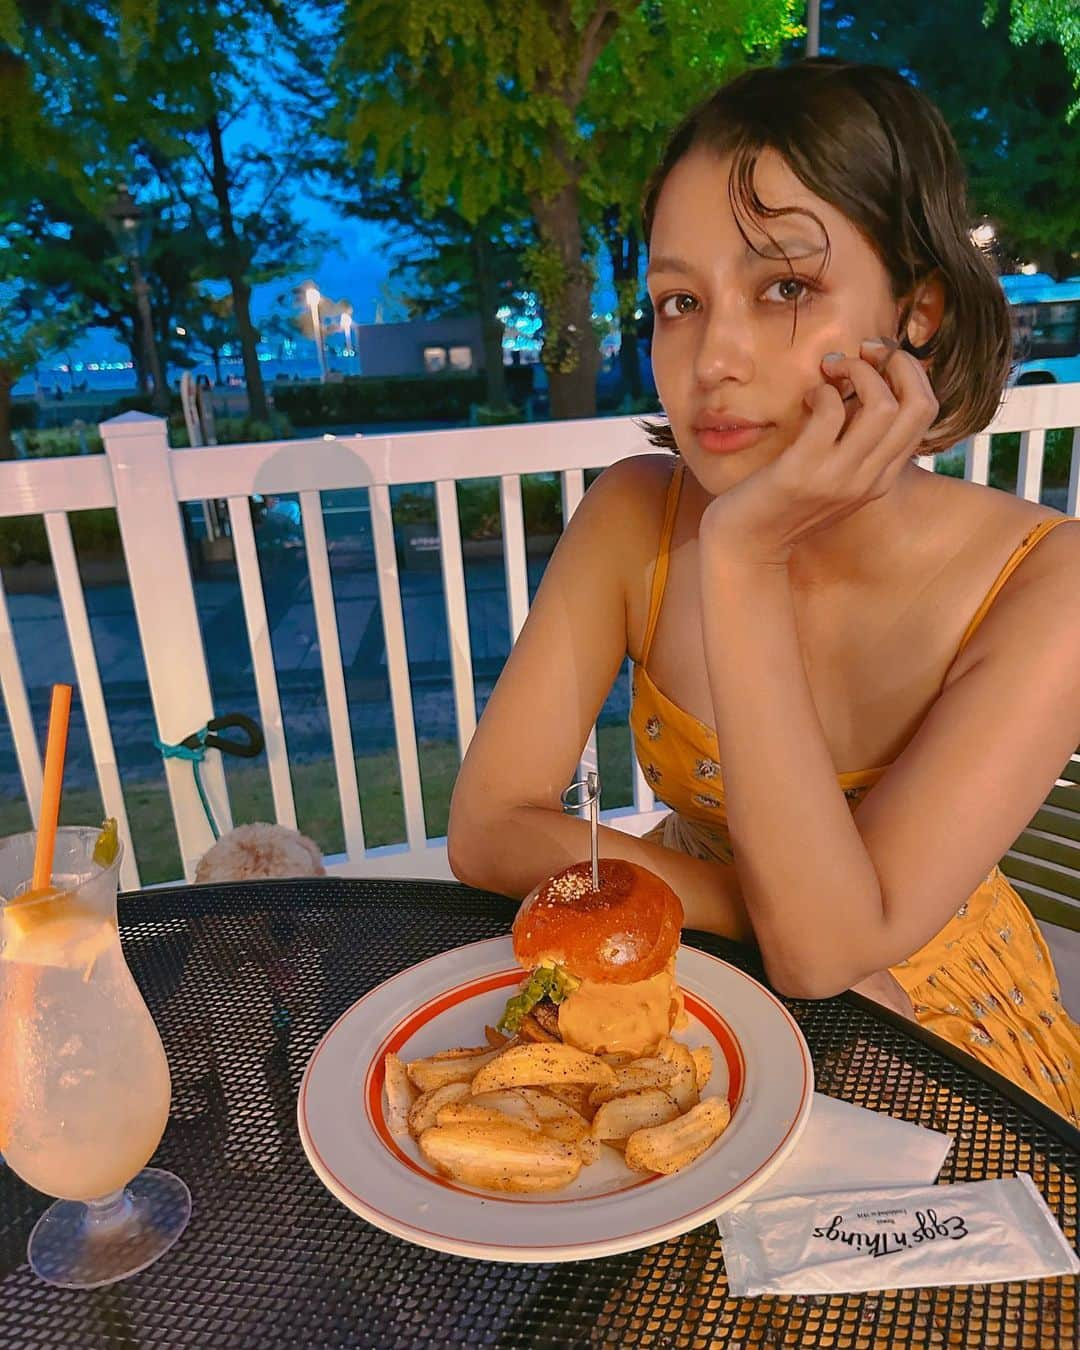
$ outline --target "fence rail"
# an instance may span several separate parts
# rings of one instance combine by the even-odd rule
[[[226,501],[259,715],[265,736],[270,788],[277,821],[295,827],[297,812],[262,572],[248,503],[254,494],[298,494],[345,851],[326,860],[329,870],[374,875],[449,876],[444,839],[428,839],[390,488],[433,483],[458,750],[463,756],[476,725],[474,668],[456,484],[463,479],[498,478],[509,630],[514,639],[528,615],[529,589],[521,477],[539,472],[560,474],[564,525],[582,499],[585,472],[652,449],[632,418],[389,435],[349,436],[169,450],[165,421],[133,412],[101,425],[106,455],[0,463],[0,517],[43,516],[103,804],[118,820],[127,851],[121,884],[138,886],[139,869],[111,732],[109,710],[95,651],[68,516],[91,507],[116,509],[158,738],[174,744],[216,715],[180,512],[181,504],[212,499]],[[321,493],[359,487],[367,490],[406,838],[401,845],[367,846]],[[967,479],[987,483],[992,433],[1020,432],[1017,493],[1032,501],[1040,500],[1047,430],[1080,427],[1080,385],[1014,388],[991,425],[963,446]],[[0,584],[0,683],[24,793],[35,824],[41,785],[40,753],[4,588]],[[213,839],[187,763],[168,759],[165,774],[185,878]],[[660,816],[650,788],[635,764],[632,807],[604,814],[608,823],[640,833]],[[208,754],[202,777],[215,817],[224,829],[232,823],[229,795],[219,754]],[[1080,430],[1074,430],[1064,510],[1076,516],[1080,481]],[[582,749],[582,764],[596,763],[596,729]]]

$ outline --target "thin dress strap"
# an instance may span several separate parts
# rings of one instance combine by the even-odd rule
[[[668,576],[671,542],[680,495],[682,480],[685,466],[681,461],[674,470],[667,493],[665,509],[651,591],[647,624],[639,665],[646,667],[655,632]]]
[[[1043,520],[1028,533],[1010,556],[968,626],[962,638],[956,655],[958,657],[976,631],[1000,591],[1023,559],[1038,543],[1043,537],[1060,524],[1071,522],[1076,523],[1076,517],[1064,515],[1060,517]]]

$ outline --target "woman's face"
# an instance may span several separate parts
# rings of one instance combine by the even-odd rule
[[[860,341],[874,337],[894,337],[902,306],[892,295],[887,272],[872,247],[841,212],[809,191],[774,150],[762,151],[755,169],[756,194],[768,206],[810,209],[827,228],[831,252],[828,267],[823,271],[825,239],[814,219],[796,213],[765,222],[781,253],[754,221],[744,219],[744,228],[762,256],[748,249],[733,212],[727,188],[732,160],[700,149],[685,156],[670,173],[660,195],[651,236],[648,286],[655,313],[652,361],[658,391],[682,455],[703,488],[716,495],[777,457],[792,441],[810,416],[802,397],[824,379],[820,362],[828,351],[856,355]],[[764,424],[736,439],[702,423],[723,424],[726,418]],[[795,299],[799,314],[792,338]]]

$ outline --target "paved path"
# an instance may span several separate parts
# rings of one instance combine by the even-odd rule
[[[394,738],[382,624],[367,513],[359,509],[327,515],[336,606],[356,754],[392,749]],[[304,549],[278,544],[260,547],[267,609],[290,755],[297,763],[331,756],[331,743]],[[125,781],[161,777],[161,761],[153,745],[154,728],[146,676],[128,587],[117,585],[88,588],[85,596],[120,769]],[[403,569],[401,585],[417,735],[422,740],[455,741],[457,733],[441,572]],[[196,596],[216,710],[259,716],[236,570],[230,566],[214,578],[195,581]],[[43,746],[51,682],[75,678],[57,594],[10,594],[8,602],[39,739]],[[482,711],[510,648],[503,563],[495,559],[467,561],[466,577],[477,711]],[[93,760],[76,692],[65,780],[69,787],[90,786],[94,781]],[[5,714],[0,703],[0,797],[21,797],[22,789]],[[626,718],[629,699],[628,679],[619,680],[603,713],[604,723]],[[534,557],[529,564],[530,591],[535,593],[545,561]]]

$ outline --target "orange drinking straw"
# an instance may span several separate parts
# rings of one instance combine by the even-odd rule
[[[51,883],[72,693],[72,685],[53,684],[43,776],[43,785],[32,880],[32,889],[36,890],[48,888]]]

